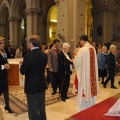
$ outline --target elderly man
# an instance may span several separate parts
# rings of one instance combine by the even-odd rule
[[[68,43],[64,43],[62,46],[62,51],[60,53],[59,52],[57,56],[58,60],[58,72],[61,83],[61,88],[60,86],[61,90],[60,89],[61,96],[61,100],[65,102],[68,98],[67,94],[70,82],[70,76],[72,73],[72,69],[73,59],[72,61],[71,56],[69,52],[70,45]]]
[[[116,62],[116,46],[115,45],[111,45],[110,48],[110,53],[108,55],[107,66],[108,72],[108,76],[106,80],[103,85],[103,86],[105,89],[107,84],[111,79],[111,88],[113,89],[117,89],[116,85],[115,87],[114,84],[114,78],[115,74]]]
[[[78,102],[77,106],[79,112],[80,111],[90,107],[91,106],[93,106],[96,102],[96,97],[99,91],[98,78],[98,71],[97,58],[95,48],[88,43],[88,36],[86,35],[82,35],[80,38],[80,43],[83,47],[79,49],[79,50],[76,56],[74,61],[74,65],[76,70],[78,81]]]

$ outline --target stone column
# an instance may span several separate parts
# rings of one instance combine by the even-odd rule
[[[58,25],[58,29],[57,33],[61,35],[63,39],[62,38],[62,42],[68,42],[71,46],[71,51],[73,52],[76,46],[77,43],[78,45],[79,37],[81,34],[85,34],[85,2],[84,0],[80,1],[82,0],[59,0],[59,4],[57,5],[58,13],[58,22],[56,23],[58,23],[57,27]]]
[[[40,32],[39,34],[40,28],[39,27],[41,26],[38,26],[39,20],[40,22],[39,16],[40,18],[39,13],[40,15],[40,9],[27,9],[26,11],[27,25],[27,38],[29,39],[30,36],[34,34],[38,34],[39,36]]]
[[[9,20],[9,28],[10,32],[9,30],[10,38],[10,42],[12,46],[16,48],[17,47],[20,45],[21,45],[21,18],[19,17],[10,17]]]
[[[114,17],[115,9],[114,2],[115,1],[111,0],[108,2],[107,0],[103,2],[104,1],[98,0],[97,0],[93,2],[93,14],[94,18],[93,27],[93,41],[98,42],[96,43],[101,43],[105,42],[103,43],[111,42],[112,34],[113,34],[114,24]],[[99,25],[102,29],[102,34],[100,34],[102,35],[98,34],[98,31]]]
[[[8,28],[9,30],[8,25],[6,22],[0,22],[0,36],[4,37],[5,39],[5,44],[7,44],[8,39],[9,35],[8,34]]]

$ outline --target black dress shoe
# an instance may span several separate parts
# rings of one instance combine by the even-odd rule
[[[103,80],[101,83],[102,84],[104,84]]]
[[[112,89],[119,89],[115,86],[111,86]]]
[[[66,95],[65,99],[69,99],[68,95],[67,97]]]
[[[118,83],[120,86],[120,81]]]
[[[8,111],[10,113],[14,113],[11,109],[11,108],[6,106],[5,108],[4,106],[5,112]]]
[[[65,98],[61,98],[62,101],[65,102],[66,102],[66,99]]]
[[[106,88],[106,84],[104,82],[103,87]]]
[[[57,92],[53,92],[52,95],[55,95],[56,93]]]

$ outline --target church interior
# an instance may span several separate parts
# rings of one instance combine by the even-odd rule
[[[94,42],[98,44],[103,44],[103,43],[116,45],[118,51],[120,48],[120,0],[0,0],[0,36],[5,38],[5,48],[7,45],[11,45],[13,49],[17,49],[21,44],[27,50],[27,42],[31,36],[36,34],[40,36],[41,40],[41,45],[44,44],[52,43],[54,39],[58,38],[61,44],[65,42],[70,43],[70,51],[73,56],[73,54],[75,49],[78,45],[80,35],[84,34],[88,35],[88,38],[90,43]],[[76,102],[77,96],[75,95],[70,97],[65,103],[59,100],[57,102],[46,105],[46,112],[48,120],[67,120],[71,116],[77,113],[76,106]],[[19,72],[19,62],[23,59],[21,58],[17,59],[8,59],[11,66],[11,71],[9,71],[9,85],[11,86],[24,87],[24,77]],[[97,97],[97,103],[98,103],[114,95],[119,94],[120,86],[118,83],[120,79],[120,75],[118,73],[115,77],[115,84],[118,89],[112,89],[108,86],[105,90],[99,80],[100,93]],[[0,120],[28,120],[28,115],[27,111],[19,115],[10,114],[4,111],[4,104],[0,98],[0,100]],[[55,98],[51,95],[51,91],[49,88],[46,92],[49,98],[52,100]],[[75,74],[74,68],[73,73],[71,77],[70,82],[72,84],[74,80]],[[79,119],[72,119],[75,120],[81,120]],[[108,85],[109,86],[110,82]]]

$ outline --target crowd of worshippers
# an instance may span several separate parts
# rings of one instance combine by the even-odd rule
[[[95,48],[96,51],[98,63],[98,66],[99,80],[101,80],[101,85],[102,83],[104,88],[108,87],[107,86],[107,84],[110,80],[111,86],[109,86],[113,89],[117,89],[117,88],[114,84],[114,79],[115,75],[119,72],[120,68],[120,54],[119,50],[117,50],[116,46],[109,43],[98,44],[94,42],[93,43],[89,43]],[[53,42],[51,45],[50,42],[47,46],[44,44],[42,45],[41,50],[47,54],[48,54],[48,64],[46,68],[47,72],[47,76],[46,80],[48,85],[51,81],[51,83],[53,90],[52,96],[53,95],[55,95],[58,87],[60,93],[60,88],[59,84],[63,84],[58,80],[58,78],[63,79],[65,78],[61,78],[62,74],[58,75],[56,71],[57,69],[56,67],[58,67],[58,69],[58,71],[60,66],[59,65],[61,62],[59,59],[59,55],[57,60],[56,57],[60,50],[61,50],[60,45],[60,41],[58,40],[55,44],[53,40]],[[73,55],[73,59],[75,57],[77,53],[81,46],[77,46],[75,50]],[[55,67],[54,70],[51,69],[51,66],[53,66]],[[72,55],[71,54],[70,59],[72,59]],[[66,97],[62,97],[64,98],[68,98],[66,94]],[[67,85],[67,90],[68,88],[68,83]],[[68,53],[70,54],[70,50]],[[57,66],[57,62],[58,62],[58,66]],[[120,85],[120,82],[118,82],[119,83]],[[105,79],[106,77],[106,81]]]
[[[64,102],[67,98],[68,100],[67,92],[69,87],[70,79],[70,75],[72,74],[73,60],[81,46],[79,44],[76,48],[73,55],[71,55],[69,49],[70,49],[70,45],[67,43],[65,43],[62,47],[59,39],[55,39],[52,43],[48,43],[47,46],[44,42],[41,46],[40,49],[48,55],[48,63],[46,67],[46,77],[45,75],[46,82],[49,86],[50,82],[53,90],[52,95],[55,95],[58,89],[60,93],[62,92],[61,97]],[[94,42],[91,43],[91,45],[95,48],[98,60],[98,66],[99,80],[101,80],[101,84],[103,84],[103,87],[106,88],[108,82],[111,80],[111,88],[116,89],[118,88],[114,85],[114,78],[116,73],[119,72],[120,68],[119,69],[120,54],[119,50],[117,50],[115,45],[112,45],[109,43],[98,44]],[[21,58],[31,50],[26,49],[22,46],[19,46],[16,50],[12,49],[12,45],[8,45],[5,50],[7,55],[7,58]],[[68,74],[68,76],[64,78],[62,77],[64,76],[62,72],[63,71],[62,69],[64,68],[60,67],[66,62],[68,64],[69,64],[70,68]],[[61,52],[65,54],[68,59],[67,59],[61,58],[61,56],[57,54]],[[68,79],[66,83],[66,88],[63,83],[65,81],[60,81],[60,79]],[[68,60],[69,59],[67,62],[64,60]],[[68,68],[66,67],[65,69],[68,69],[69,67]],[[60,60],[63,59],[64,61]],[[61,85],[62,87],[62,89],[61,90]],[[118,82],[119,83],[120,85],[120,82]],[[105,79],[106,77],[106,81]],[[58,58],[60,59],[57,59]],[[59,73],[61,74],[58,74]]]

